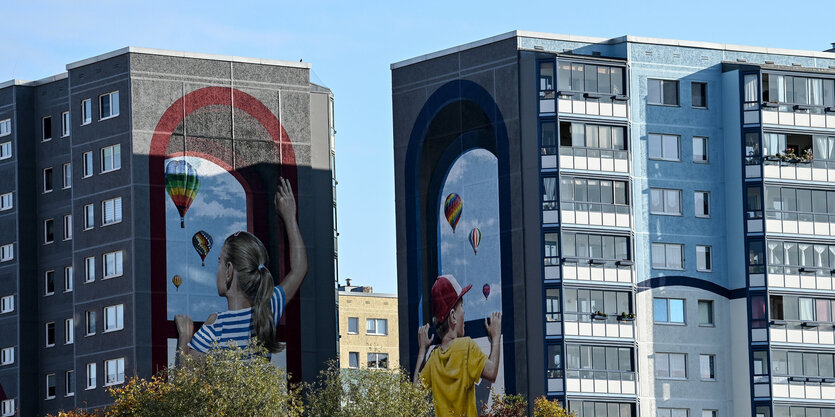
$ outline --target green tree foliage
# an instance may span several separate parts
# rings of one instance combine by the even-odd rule
[[[493,393],[491,407],[483,406],[481,415],[485,417],[523,417],[527,416],[528,401],[521,395],[502,395]],[[577,417],[572,413],[568,413],[560,404],[557,400],[549,400],[544,396],[536,399],[534,403],[533,417]]]
[[[535,399],[534,406],[533,417],[576,417],[576,414],[570,413],[563,408],[557,400],[549,400],[543,396]]]

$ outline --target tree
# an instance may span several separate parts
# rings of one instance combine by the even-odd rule
[[[533,417],[576,417],[575,413],[570,413],[563,408],[557,400],[550,400],[543,396],[536,399],[534,403],[534,410]]]
[[[482,407],[482,415],[486,417],[525,417],[527,414],[527,410],[528,402],[522,395],[518,394],[501,395],[494,392],[491,395],[492,399],[492,403],[489,409],[486,404]]]

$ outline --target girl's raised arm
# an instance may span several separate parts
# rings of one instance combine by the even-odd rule
[[[291,300],[297,292],[307,273],[307,262],[306,249],[300,231],[296,217],[296,202],[289,182],[285,178],[280,178],[275,197],[275,202],[276,210],[284,222],[285,228],[287,233],[290,252],[290,270],[280,283],[280,285],[284,291],[287,301]]]

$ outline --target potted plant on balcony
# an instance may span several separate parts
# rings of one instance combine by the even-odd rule
[[[634,321],[636,316],[635,313],[631,313],[623,312],[621,313],[616,318],[620,321]]]
[[[607,314],[602,312],[598,310],[593,313],[592,314],[592,319],[597,320],[606,320],[608,316]]]

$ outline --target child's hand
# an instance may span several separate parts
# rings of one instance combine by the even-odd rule
[[[184,349],[188,344],[190,342],[193,335],[193,320],[187,315],[175,315],[175,322],[178,333],[179,334],[178,343],[181,349]]]
[[[488,336],[491,341],[494,341],[499,339],[501,335],[501,312],[494,312],[490,314],[489,321],[485,317],[485,325]]]
[[[426,325],[420,327],[418,331],[419,345],[419,349],[425,351],[429,347],[431,343],[434,339],[434,334],[430,338],[428,334],[429,324],[424,324]]]
[[[285,221],[295,220],[296,212],[296,204],[290,184],[287,180],[282,177],[279,180],[275,197],[275,202],[276,210]]]

